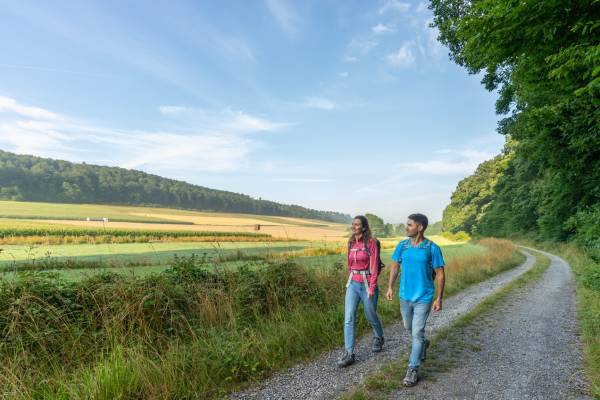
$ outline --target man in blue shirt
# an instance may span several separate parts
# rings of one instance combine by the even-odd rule
[[[417,383],[419,366],[425,358],[429,341],[425,339],[424,334],[426,321],[431,309],[439,312],[442,308],[442,301],[445,281],[444,276],[444,262],[440,247],[423,236],[428,224],[428,218],[422,214],[412,214],[407,217],[406,232],[408,239],[399,242],[393,254],[387,296],[388,301],[393,301],[393,287],[399,271],[399,265],[402,266],[399,292],[401,311],[404,327],[412,336],[412,346],[408,370],[402,384],[406,386],[413,386]]]

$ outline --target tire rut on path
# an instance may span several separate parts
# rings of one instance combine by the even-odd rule
[[[353,386],[362,383],[366,377],[388,363],[407,353],[410,346],[409,338],[400,321],[383,328],[386,341],[383,352],[375,354],[371,353],[371,334],[366,335],[357,342],[356,351],[357,363],[345,369],[336,368],[336,361],[341,353],[341,348],[324,354],[310,362],[298,365],[275,375],[255,387],[231,395],[231,399],[324,399],[335,398]],[[535,258],[525,251],[526,260],[522,265],[500,274],[480,283],[476,284],[445,300],[443,312],[431,313],[427,326],[427,335],[431,335],[435,330],[448,326],[457,318],[465,314],[491,294],[528,270],[534,265]]]
[[[582,369],[582,357],[576,315],[575,289],[571,269],[563,259],[545,252],[552,262],[538,281],[510,294],[472,324],[458,339],[465,344],[468,350],[472,344],[475,350],[458,351],[456,366],[449,371],[427,378],[412,388],[403,388],[391,394],[390,399],[585,399],[586,382]]]

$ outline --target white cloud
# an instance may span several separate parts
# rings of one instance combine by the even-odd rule
[[[349,72],[345,71],[338,73],[338,76],[342,78],[348,78],[349,76]]]
[[[291,4],[285,0],[265,0],[265,3],[270,13],[283,30],[287,32],[288,34],[293,35],[297,34],[298,17],[293,9]]]
[[[416,57],[412,49],[416,45],[411,41],[407,41],[409,42],[404,42],[397,52],[388,54],[386,57],[387,61],[393,66],[399,68],[403,68],[414,67],[416,64]]]
[[[249,133],[276,131],[288,125],[229,109],[213,111],[180,106],[159,106],[160,113],[169,117],[174,128],[167,131],[123,130],[87,124],[66,116],[60,118],[46,118],[58,114],[40,108],[22,106],[16,100],[3,97],[0,118],[0,148],[14,152],[68,160],[141,169],[152,173],[167,174],[171,171],[225,171],[240,170],[250,163],[253,150],[262,144]]]
[[[358,50],[360,52],[364,54],[368,54],[371,50],[379,45],[380,44],[376,41],[368,39],[354,39],[349,43],[348,47],[354,50]]]
[[[261,117],[250,115],[242,111],[238,111],[227,108],[219,110],[198,108],[182,106],[159,106],[160,113],[166,116],[174,118],[183,124],[195,127],[195,128],[209,131],[245,133],[264,132],[269,132],[278,130],[288,126],[284,123],[274,122]]]
[[[392,33],[396,31],[394,27],[386,25],[379,23],[371,28],[372,32],[376,34],[381,34]]]
[[[272,180],[275,182],[298,183],[328,183],[336,181],[334,179],[322,178],[277,178]]]
[[[32,118],[48,120],[55,120],[60,119],[60,115],[42,108],[27,106],[20,104],[14,99],[6,97],[0,96],[0,112],[14,113],[24,117],[28,117]]]
[[[467,175],[473,173],[479,164],[494,157],[497,153],[480,149],[468,148],[462,149],[443,149],[432,152],[433,157],[425,161],[407,162],[398,164],[398,168],[405,169],[432,175]],[[436,160],[435,154],[443,156],[441,158],[438,156]]]
[[[411,4],[407,2],[403,2],[398,0],[386,0],[379,10],[379,14],[384,14],[390,12],[395,12],[404,13],[409,11],[411,7]]]
[[[188,108],[183,106],[162,106],[158,107],[160,113],[164,115],[171,116],[179,115],[183,113],[188,110]]]
[[[328,111],[332,110],[336,108],[336,104],[330,100],[329,99],[314,97],[310,97],[306,99],[305,98],[304,104],[303,102],[304,107],[310,108],[314,108]]]
[[[358,61],[358,58],[354,56],[347,56],[343,58],[343,61],[350,63],[354,63]]]

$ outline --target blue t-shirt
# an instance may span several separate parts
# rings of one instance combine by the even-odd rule
[[[444,262],[440,247],[428,239],[425,239],[416,246],[412,246],[411,239],[407,239],[399,242],[392,256],[392,260],[397,262],[402,265],[401,272],[400,287],[399,294],[400,298],[406,301],[426,303],[431,303],[435,294],[435,290],[432,273],[434,269],[443,268]]]

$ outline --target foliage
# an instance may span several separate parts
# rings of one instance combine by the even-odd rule
[[[443,227],[442,221],[437,221],[429,225],[426,231],[427,235],[438,235],[442,233]],[[404,233],[404,224],[402,224],[401,228]]]
[[[375,237],[384,237],[389,236],[388,228],[381,217],[371,213],[366,213],[365,216],[368,220],[371,231]]]
[[[470,240],[471,239],[469,234],[464,231],[452,232],[448,232],[446,231],[441,234],[443,237],[452,241],[459,242],[465,242]]]
[[[562,240],[575,237],[583,241],[593,240],[593,221],[600,198],[600,47],[600,4],[599,0],[571,1],[552,0],[539,2],[486,0],[474,2],[466,0],[433,0],[434,23],[439,29],[441,42],[449,47],[451,58],[473,74],[482,73],[484,86],[499,93],[495,111],[506,116],[499,124],[498,131],[509,139],[504,153],[509,159],[502,175],[480,173],[458,188],[447,214],[449,230],[463,229],[483,235],[533,235],[543,239]],[[477,190],[471,191],[471,185],[477,186]],[[488,189],[494,187],[491,196]]]
[[[458,183],[457,187],[452,195],[450,204],[445,209],[443,215],[443,230],[454,233],[461,231],[475,233],[477,224],[487,208],[490,206],[498,180],[502,175],[508,163],[509,157],[500,155],[491,160],[481,163],[473,174],[465,178]]]
[[[97,166],[9,153],[0,150],[0,199],[57,202],[140,205],[156,205],[193,210],[216,211],[310,218],[346,223],[350,220],[349,216],[341,213],[309,209],[296,205],[286,205],[261,199],[257,200],[245,195],[203,187],[123,168]]]

